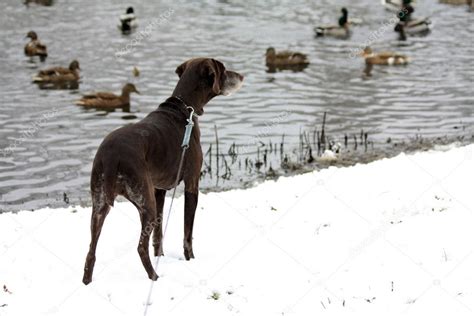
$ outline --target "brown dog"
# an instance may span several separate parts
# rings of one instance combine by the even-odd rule
[[[235,72],[226,70],[223,64],[217,60],[205,58],[195,58],[187,61],[177,68],[176,72],[180,78],[172,95],[154,111],[137,123],[125,126],[110,133],[101,144],[94,159],[91,177],[92,212],[91,225],[91,241],[85,264],[83,282],[86,286],[91,282],[95,260],[95,253],[98,240],[105,219],[117,195],[122,195],[137,207],[142,226],[138,249],[141,260],[150,279],[157,280],[158,277],[152,266],[149,255],[149,238],[153,230],[154,256],[162,255],[162,230],[163,208],[166,191],[172,189],[177,176],[179,162],[182,150],[181,146],[187,121],[190,115],[189,106],[193,107],[198,116],[204,113],[203,107],[216,95],[228,95],[238,90],[242,86],[243,76]],[[179,179],[185,183],[184,255],[187,260],[194,258],[192,246],[192,235],[195,212],[198,201],[198,189],[203,157],[200,142],[200,134],[197,118],[193,118],[195,126],[192,132],[189,148],[186,152],[182,171]]]

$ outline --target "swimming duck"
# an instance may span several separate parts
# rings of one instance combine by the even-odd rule
[[[329,36],[341,38],[347,38],[350,34],[349,26],[348,11],[346,8],[342,8],[341,11],[342,15],[339,19],[338,21],[338,25],[320,26],[314,28],[314,30],[316,34],[316,36]]]
[[[77,104],[85,107],[104,108],[110,108],[108,109],[117,108],[125,108],[130,106],[130,95],[132,92],[139,93],[134,84],[128,83],[122,88],[121,95],[116,95],[112,93],[108,92],[98,92],[93,94],[85,95],[84,94],[83,98],[75,102]]]
[[[39,71],[37,75],[33,77],[33,82],[38,83],[52,83],[73,82],[78,82],[80,77],[79,76],[79,72],[80,68],[79,63],[76,59],[70,63],[69,68],[55,67]]]
[[[25,45],[24,49],[25,55],[30,56],[40,56],[41,60],[47,57],[47,48],[45,45],[41,44],[35,31],[29,31],[26,36],[26,38],[31,38],[30,42]]]
[[[127,34],[137,27],[138,27],[138,25],[136,21],[136,16],[135,16],[133,7],[128,7],[125,14],[120,16],[120,23],[118,26],[122,33]]]
[[[407,22],[400,21],[394,28],[395,32],[399,33],[399,40],[406,40],[407,35],[414,36],[422,36],[428,34],[431,30],[432,24],[430,18],[424,17],[426,18],[413,19]]]
[[[285,51],[281,51],[277,53],[273,47],[269,47],[266,52],[266,64],[269,65],[282,66],[289,65],[287,66],[296,65],[300,65],[304,64],[305,65],[309,64],[309,62],[306,55],[302,53],[297,52]]]
[[[281,51],[277,53],[273,47],[269,47],[266,52],[266,64],[268,68],[269,66],[270,71],[274,71],[276,69],[287,69],[302,70],[309,65],[309,60],[307,59],[307,55],[297,52],[285,51]]]
[[[404,55],[396,53],[390,52],[386,52],[374,53],[371,48],[367,46],[361,54],[365,59],[366,64],[375,65],[406,65],[410,61],[408,57]]]

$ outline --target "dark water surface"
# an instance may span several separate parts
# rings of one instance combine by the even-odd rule
[[[236,1],[166,1],[58,0],[50,7],[32,5],[27,7],[19,0],[3,0],[0,16],[0,150],[0,211],[63,206],[68,202],[89,204],[89,178],[92,160],[98,146],[105,135],[119,126],[139,120],[169,96],[177,80],[174,70],[183,60],[198,56],[212,56],[245,75],[244,88],[233,96],[215,98],[206,108],[206,113],[200,120],[204,152],[214,140],[214,123],[218,129],[221,151],[226,154],[230,144],[249,145],[250,152],[255,153],[257,141],[279,143],[284,133],[286,149],[297,148],[300,131],[320,128],[323,113],[327,112],[326,132],[337,139],[364,129],[375,146],[383,146],[387,138],[403,139],[419,135],[430,137],[469,135],[473,134],[474,14],[463,6],[457,7],[440,4],[433,0],[418,0],[416,14],[430,16],[435,25],[431,34],[399,44],[391,27],[371,44],[375,50],[395,50],[410,56],[414,61],[406,67],[375,67],[370,78],[363,75],[364,65],[362,58],[350,58],[351,50],[361,45],[392,16],[375,0],[349,1]],[[87,110],[72,104],[83,93],[96,90],[117,91],[128,81],[135,83],[142,95],[132,95],[131,113]],[[82,81],[78,90],[41,90],[31,83],[31,76],[41,68],[54,65],[68,65],[72,59],[78,59],[82,69]],[[264,63],[264,52],[269,46],[300,51],[308,54],[311,64],[302,72],[267,73]],[[348,40],[313,38],[313,26],[337,20],[341,6],[347,6],[351,15],[363,18],[365,25],[353,28],[353,36]],[[137,34],[122,36],[117,28],[118,17],[130,3],[134,7],[139,20],[139,32],[149,25],[150,35],[134,43],[133,51],[118,59],[115,53],[130,45]],[[24,37],[29,30],[35,30],[43,43],[48,46],[49,56],[44,63],[23,56]],[[239,170],[236,162],[231,180],[220,182],[219,187],[237,186],[251,176]],[[200,186],[210,189],[216,188],[215,178],[204,177]],[[133,78],[132,69],[135,65],[141,70],[141,77]],[[162,21],[158,18],[163,14],[170,16]]]

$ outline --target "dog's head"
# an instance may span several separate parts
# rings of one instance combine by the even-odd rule
[[[195,109],[198,115],[203,113],[202,107],[214,97],[220,95],[229,95],[240,89],[243,83],[243,76],[234,71],[226,70],[224,65],[220,61],[209,58],[195,58],[187,61],[177,67],[176,72],[180,79],[174,93],[180,95],[186,99],[191,105],[196,107]]]

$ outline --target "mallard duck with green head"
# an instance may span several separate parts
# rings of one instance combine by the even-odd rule
[[[325,36],[329,36],[341,38],[345,38],[349,37],[350,33],[350,29],[349,27],[350,23],[348,17],[348,11],[346,8],[342,8],[341,11],[342,15],[338,21],[338,25],[320,26],[314,28],[317,37]]]

